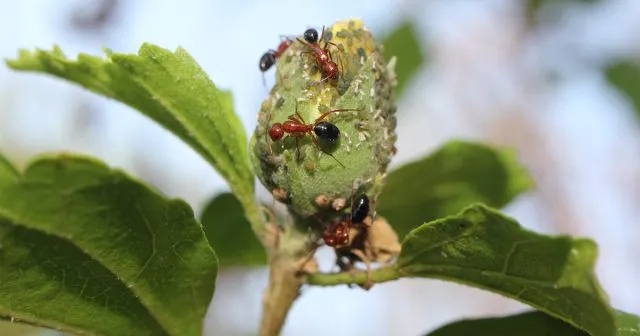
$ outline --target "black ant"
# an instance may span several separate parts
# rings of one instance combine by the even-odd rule
[[[361,194],[354,200],[352,200],[351,211],[350,215],[346,215],[330,224],[323,233],[323,239],[326,245],[334,248],[343,245],[347,245],[349,242],[349,233],[352,226],[363,222],[369,214],[370,206],[369,197],[365,194]]]
[[[313,53],[318,66],[321,67],[326,77],[321,80],[327,79],[338,80],[339,74],[340,72],[336,63],[333,62],[331,54],[328,48],[329,44],[338,47],[333,43],[326,41],[324,47],[321,47],[318,41],[322,41],[324,37],[325,29],[323,25],[322,33],[319,40],[318,37],[318,33],[316,29],[312,28],[306,30],[303,35],[304,41],[297,38],[298,41],[311,49],[310,53]]]
[[[360,111],[357,109],[338,109],[329,111],[322,114],[311,124],[307,124],[304,119],[298,111],[297,102],[296,100],[296,110],[294,115],[290,115],[284,123],[277,122],[271,125],[268,134],[273,141],[278,141],[288,137],[292,137],[296,139],[297,158],[299,161],[299,139],[307,134],[309,134],[316,148],[321,151],[329,155],[333,158],[344,168],[345,166],[330,153],[323,151],[317,142],[317,138],[333,144],[339,139],[340,131],[337,126],[329,122],[322,120],[333,113],[348,111]]]

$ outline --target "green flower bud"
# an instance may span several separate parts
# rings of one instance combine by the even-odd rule
[[[395,76],[392,66],[388,67],[381,54],[381,47],[358,19],[338,22],[324,30],[324,39],[319,41],[320,47],[324,47],[326,41],[332,42],[328,46],[331,56],[340,71],[338,81],[327,79],[322,69],[317,63],[313,52],[308,46],[296,40],[278,60],[275,85],[263,103],[259,115],[259,121],[251,141],[252,151],[252,163],[261,182],[278,200],[287,204],[290,212],[299,218],[308,218],[314,214],[334,216],[350,205],[351,196],[366,193],[374,204],[382,185],[388,164],[395,153],[396,125],[393,91]],[[317,148],[312,138],[317,136],[312,131],[299,138],[298,146],[293,136],[275,141],[270,136],[269,131],[274,123],[284,123],[291,116],[296,114],[296,109],[304,123],[313,125],[316,119],[324,113],[336,109],[358,109],[329,114],[323,120],[336,125],[340,131],[338,140],[333,144],[317,137]]]

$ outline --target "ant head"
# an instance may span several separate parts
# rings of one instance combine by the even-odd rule
[[[339,128],[335,125],[329,122],[325,121],[321,121],[314,126],[313,130],[316,135],[321,139],[328,142],[333,143],[337,141],[339,137],[340,133]]]
[[[284,131],[281,123],[274,123],[271,127],[268,132],[270,137],[273,141],[277,141],[283,138],[285,132]]]
[[[311,44],[314,44],[318,42],[318,32],[317,30],[313,28],[309,28],[303,33],[304,40]]]
[[[274,64],[276,60],[275,53],[274,51],[270,50],[265,53],[264,53],[260,59],[259,65],[260,71],[264,72],[271,68]]]

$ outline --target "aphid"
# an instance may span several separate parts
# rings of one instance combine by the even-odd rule
[[[370,204],[368,196],[365,194],[361,194],[354,200],[352,200],[351,213],[335,221],[328,226],[323,233],[323,239],[326,245],[333,247],[336,247],[341,245],[345,245],[349,243],[349,232],[352,226],[363,222],[369,214],[370,208]]]
[[[333,43],[325,41],[325,45],[321,47],[318,41],[322,41],[325,33],[325,29],[323,25],[322,34],[318,40],[318,33],[316,29],[312,28],[306,30],[303,35],[304,41],[297,38],[299,42],[305,45],[311,50],[306,53],[312,53],[314,56],[318,67],[322,68],[325,76],[322,80],[330,79],[334,80],[338,80],[339,74],[340,72],[336,63],[332,59],[331,53],[328,49],[329,45],[337,46]]]
[[[279,141],[288,137],[294,137],[296,142],[297,158],[299,161],[299,142],[300,138],[308,134],[311,138],[315,147],[320,151],[332,156],[343,168],[345,166],[330,153],[323,151],[317,141],[317,137],[329,143],[334,143],[338,140],[340,133],[339,127],[329,122],[323,120],[332,113],[348,111],[360,111],[357,109],[338,109],[329,111],[322,114],[312,123],[307,124],[298,111],[296,100],[296,110],[294,115],[290,115],[284,123],[277,122],[271,125],[268,134],[273,141]]]

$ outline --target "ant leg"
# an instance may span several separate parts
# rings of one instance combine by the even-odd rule
[[[303,124],[307,124],[306,123],[304,119],[298,111],[296,109],[296,113],[295,113],[298,119],[299,119],[298,121]]]
[[[344,168],[346,168],[334,155],[330,153],[323,150],[322,149],[319,145],[315,136],[313,133],[310,133],[310,135],[312,139],[312,141],[316,148],[321,152],[326,154],[330,156]]]
[[[299,138],[297,137],[295,137],[296,145],[296,161],[299,162],[300,160],[300,155],[299,142]]]
[[[302,40],[298,37],[297,36],[296,40],[304,45],[308,47],[310,47],[310,44]]]
[[[315,124],[319,123],[321,121],[329,115],[333,113],[351,111],[359,111],[362,109],[336,109],[324,113],[317,118],[314,123]]]
[[[304,119],[301,115],[298,110],[298,101],[296,100],[295,110],[295,114],[299,119],[299,120],[302,124],[306,124],[305,120]]]
[[[272,114],[270,111],[269,114],[267,122],[267,128],[265,131],[265,141],[266,145],[268,143],[269,150],[271,155],[273,155],[272,143],[268,141],[268,139],[269,129],[268,129],[272,115]],[[264,74],[263,77],[264,79]]]
[[[332,42],[327,41],[326,44],[331,45],[337,48],[338,48],[338,45]]]
[[[343,59],[339,54],[338,56],[338,62],[340,65],[340,72],[344,77],[344,72]]]

